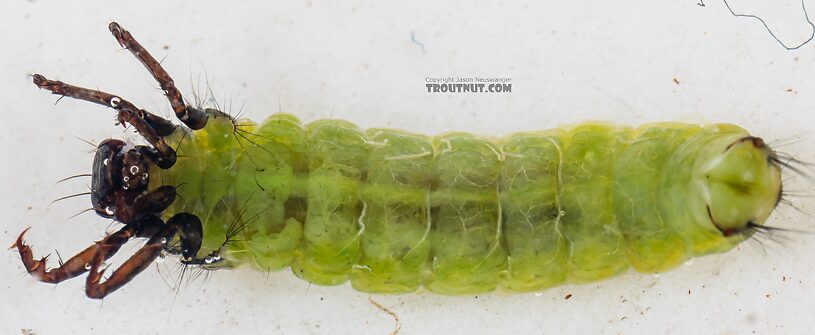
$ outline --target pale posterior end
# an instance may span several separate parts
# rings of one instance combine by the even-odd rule
[[[746,136],[727,145],[720,154],[713,157],[703,172],[707,196],[708,215],[713,225],[726,236],[733,236],[753,226],[763,224],[769,217],[777,204],[781,189],[781,177],[780,168],[771,162],[772,150],[766,146],[763,140],[757,137]]]

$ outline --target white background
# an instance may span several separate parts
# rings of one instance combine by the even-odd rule
[[[111,38],[106,24],[115,18],[162,61],[185,94],[211,86],[221,103],[232,101],[231,110],[256,120],[280,110],[298,115],[304,121],[335,117],[352,121],[363,127],[385,126],[432,134],[456,129],[498,136],[521,130],[541,129],[593,120],[633,124],[669,120],[702,123],[732,121],[769,140],[802,138],[781,150],[812,161],[815,43],[789,52],[776,43],[758,21],[733,17],[719,0],[699,7],[695,1],[550,1],[512,5],[504,1],[469,3],[351,1],[347,2],[198,1],[189,3],[82,1],[70,6],[61,1],[9,0],[0,5],[0,181],[1,243],[11,243],[22,229],[33,226],[27,237],[38,256],[58,249],[65,258],[102,237],[109,223],[91,213],[65,219],[90,205],[87,196],[48,205],[58,197],[87,190],[88,179],[53,185],[59,178],[90,171],[93,148],[81,140],[95,143],[109,137],[135,137],[114,126],[112,111],[66,98],[55,106],[56,97],[34,88],[28,76],[35,72],[81,85],[109,90],[161,115],[170,116],[169,106],[140,64]],[[596,284],[560,287],[537,294],[496,294],[450,297],[424,292],[398,296],[372,296],[400,316],[403,334],[580,333],[799,333],[812,331],[815,302],[814,234],[794,233],[779,245],[764,239],[765,250],[752,241],[727,254],[704,257],[661,276],[630,274]],[[37,334],[186,334],[260,333],[387,334],[395,322],[367,301],[369,297],[348,287],[312,287],[285,271],[268,274],[247,269],[214,272],[205,283],[201,278],[175,292],[167,286],[178,273],[171,259],[151,268],[102,302],[83,297],[84,277],[52,287],[27,277],[14,250],[0,256],[0,334],[19,334],[31,329]],[[801,42],[810,34],[798,1],[731,0],[734,10],[761,14],[788,45]],[[430,94],[425,91],[425,76],[511,76],[512,94]],[[768,224],[815,231],[815,221],[788,208],[781,208]],[[813,195],[813,183],[791,178],[784,186]],[[812,199],[792,198],[803,209],[813,213]],[[133,253],[135,242],[120,253]]]

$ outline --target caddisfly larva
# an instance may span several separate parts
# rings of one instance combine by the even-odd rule
[[[109,27],[117,41],[137,57],[159,83],[182,126],[141,109],[118,95],[78,87],[34,74],[33,83],[55,94],[89,101],[116,109],[119,122],[131,125],[150,145],[132,145],[113,138],[99,144],[93,164],[92,203],[97,214],[120,222],[125,226],[55,268],[46,269],[45,259],[35,260],[22,232],[15,243],[27,271],[43,282],[57,283],[87,272],[86,295],[99,299],[125,285],[163,253],[180,256],[182,264],[211,268],[250,264],[265,271],[290,267],[297,276],[320,285],[335,285],[349,281],[359,291],[389,293],[410,292],[422,287],[443,294],[477,293],[500,288],[511,291],[534,291],[561,284],[589,282],[607,278],[631,268],[644,273],[664,272],[692,257],[727,251],[768,226],[763,225],[782,196],[781,171],[786,164],[763,140],[734,125],[650,124],[635,128],[589,123],[565,129],[517,133],[496,140],[460,132],[431,137],[388,129],[361,130],[345,121],[324,120],[302,125],[294,116],[276,113],[261,123],[235,119],[220,111],[195,107],[187,104],[165,69],[125,30],[114,22]],[[147,243],[103,281],[101,265],[132,238],[148,238]]]

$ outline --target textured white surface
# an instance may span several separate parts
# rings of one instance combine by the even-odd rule
[[[298,115],[305,121],[331,117],[350,120],[363,127],[386,126],[433,134],[454,129],[495,135],[594,120],[634,124],[663,120],[736,123],[769,140],[803,138],[783,150],[812,161],[815,43],[789,53],[776,44],[757,21],[732,17],[720,1],[698,6],[695,1],[553,2],[512,6],[505,2],[436,4],[432,2],[237,2],[199,1],[192,3],[82,1],[72,6],[60,1],[6,1],[0,10],[0,108],[2,115],[0,178],[2,224],[0,242],[9,243],[27,226],[34,227],[27,236],[38,255],[60,250],[64,258],[100,238],[109,223],[89,213],[65,220],[89,205],[87,197],[48,204],[57,197],[86,190],[86,181],[54,182],[71,174],[89,172],[93,148],[76,138],[97,142],[108,137],[135,137],[114,127],[112,111],[66,98],[61,102],[30,84],[29,74],[36,72],[65,81],[115,92],[154,112],[169,116],[169,106],[140,64],[116,44],[105,27],[110,19],[119,21],[162,61],[184,93],[210,86],[221,102],[257,121],[278,109]],[[560,287],[537,294],[495,294],[449,297],[427,293],[372,297],[399,315],[403,334],[580,333],[802,333],[812,330],[811,311],[815,310],[815,266],[809,257],[815,253],[813,234],[792,234],[781,246],[765,241],[766,253],[754,241],[724,255],[705,257],[661,276],[631,274],[590,285]],[[311,287],[286,271],[268,274],[245,269],[215,272],[206,282],[199,278],[176,294],[164,283],[178,275],[171,260],[151,268],[103,302],[84,298],[84,277],[51,287],[28,278],[13,250],[0,256],[0,334],[20,334],[31,328],[36,334],[184,334],[262,333],[383,334],[392,331],[394,321],[349,287]],[[738,11],[767,11],[768,23],[791,45],[809,34],[798,2],[730,0]],[[512,76],[512,94],[427,94],[424,85],[426,76]],[[771,224],[815,231],[813,219],[787,208],[777,212]],[[812,184],[792,180],[788,188],[813,193]],[[813,213],[812,202],[794,199],[804,209]],[[121,253],[134,252],[135,242]]]

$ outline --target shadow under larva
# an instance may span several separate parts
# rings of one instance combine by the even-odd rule
[[[175,255],[183,265],[209,270],[249,265],[265,271],[290,268],[294,274],[316,285],[337,285],[350,280],[355,289],[366,292],[389,293],[411,292],[423,287],[440,294],[469,294],[500,289],[518,292],[536,291],[567,283],[588,283],[613,276],[632,268],[643,273],[664,272],[691,258],[729,250],[756,234],[773,229],[764,224],[782,198],[782,171],[796,168],[759,138],[731,124],[698,125],[678,123],[660,123],[629,127],[590,122],[569,128],[517,133],[496,140],[463,133],[449,133],[432,137],[384,128],[361,130],[347,121],[323,120],[303,125],[291,114],[273,114],[261,123],[235,118],[218,110],[188,104],[167,72],[130,33],[114,22],[109,27],[116,40],[142,63],[160,85],[181,125],[159,117],[118,95],[51,80],[39,74],[32,76],[35,85],[58,95],[89,101],[116,110],[118,122],[132,126],[149,144],[136,145],[112,138],[99,143],[93,163],[91,201],[96,214],[122,223],[119,230],[76,254],[58,267],[48,269],[44,258],[37,261],[22,232],[15,243],[27,271],[42,282],[58,283],[87,273],[86,295],[101,299],[131,281],[161,255]],[[134,237],[148,241],[105,280],[102,264]]]

